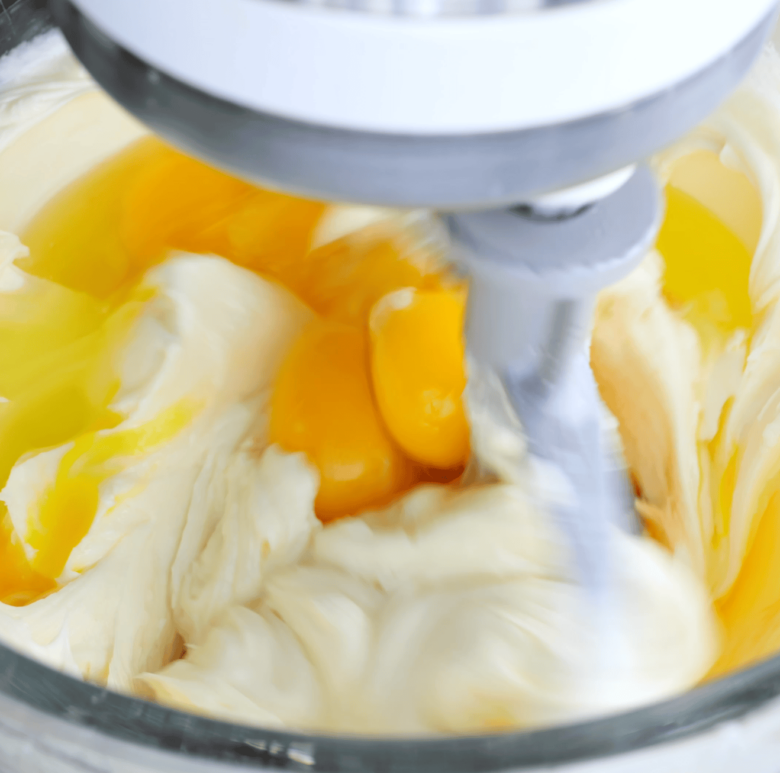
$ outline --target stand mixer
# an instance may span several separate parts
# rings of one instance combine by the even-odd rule
[[[615,484],[603,444],[598,393],[587,359],[589,325],[598,290],[629,273],[651,246],[661,221],[662,197],[650,171],[636,164],[695,126],[738,84],[767,38],[775,17],[775,1],[722,2],[657,0],[560,1],[410,0],[399,2],[268,2],[264,0],[225,0],[216,9],[204,0],[142,0],[129,4],[82,0],[53,0],[52,11],[76,54],[105,90],[159,134],[187,150],[251,180],[318,199],[441,210],[456,251],[471,277],[466,335],[472,366],[498,375],[522,424],[531,453],[564,473],[566,495],[551,509],[572,542],[581,581],[596,592],[608,585],[606,531],[628,506]]]
[[[601,438],[600,407],[586,353],[591,312],[598,290],[628,273],[652,244],[661,217],[662,197],[651,172],[637,163],[693,127],[723,99],[747,71],[773,26],[775,1],[587,0],[556,2],[323,3],[223,0],[217,7],[202,0],[138,0],[134,3],[52,0],[51,9],[77,55],[104,88],[157,133],[195,155],[265,185],[324,199],[440,210],[457,256],[471,276],[467,336],[470,356],[480,369],[497,375],[523,425],[531,452],[563,469],[573,493],[554,513],[574,541],[584,583],[598,592],[610,581],[601,538],[608,522],[620,518],[621,501],[607,473],[609,456]],[[494,737],[389,741],[311,736],[213,722],[83,684],[0,647],[0,770],[13,751],[36,747],[36,770],[232,770],[236,764],[336,770],[490,770],[566,764],[569,760],[599,756],[598,770],[640,770],[602,757],[638,747],[658,765],[676,765],[672,741],[740,714],[780,693],[780,682],[770,664],[761,665],[733,690],[723,680],[656,707],[582,725]]]

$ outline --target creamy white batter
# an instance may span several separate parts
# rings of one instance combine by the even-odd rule
[[[645,492],[644,514],[662,521],[675,551],[672,555],[647,538],[614,532],[615,589],[606,639],[600,610],[576,586],[565,546],[533,494],[544,484],[514,437],[500,435],[471,389],[469,403],[476,452],[499,479],[463,487],[421,486],[387,510],[321,526],[312,512],[318,477],[304,457],[266,446],[266,400],[280,360],[311,312],[286,291],[216,256],[173,255],[143,280],[156,290],[119,350],[124,374],[115,407],[128,417],[113,433],[155,421],[183,400],[193,413],[185,428],[164,444],[123,463],[100,487],[100,508],[91,529],[68,559],[59,591],[24,608],[0,606],[0,634],[6,642],[62,670],[202,713],[266,725],[389,733],[452,731],[535,725],[632,707],[683,691],[704,677],[720,647],[709,594],[732,583],[744,552],[758,479],[779,462],[767,441],[775,414],[752,415],[753,405],[772,405],[768,391],[780,382],[780,356],[751,356],[744,373],[745,341],[704,357],[694,331],[667,308],[658,290],[660,265],[656,255],[601,300],[594,337],[594,367],[623,426],[627,457]],[[0,291],[0,304],[34,280],[11,262],[25,250],[14,235],[55,191],[143,133],[141,127],[99,93],[53,34],[27,54],[34,67],[6,63],[0,110]],[[709,123],[658,163],[663,175],[676,153],[708,141],[738,157],[757,182],[765,204],[764,228],[750,291],[768,315],[761,341],[773,348],[780,270],[780,89],[777,54],[767,52],[748,85]],[[708,564],[697,444],[732,393],[740,407],[731,418],[755,461],[744,475],[734,529],[723,561]],[[20,539],[25,540],[29,514],[69,445],[20,459],[1,494]],[[332,208],[314,238],[321,243],[387,214]]]

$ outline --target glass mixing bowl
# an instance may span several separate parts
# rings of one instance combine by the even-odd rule
[[[320,735],[279,731],[210,720],[109,691],[63,675],[0,644],[0,773],[119,773],[164,772],[210,773],[271,768],[341,772],[374,771],[386,773],[483,773],[509,770],[538,771],[554,769],[566,773],[639,773],[665,771],[684,773],[727,773],[749,769],[753,773],[780,773],[780,656],[702,686],[676,698],[629,712],[585,722],[526,732],[505,732],[473,736],[408,738]],[[0,0],[0,55],[51,27],[44,0]]]

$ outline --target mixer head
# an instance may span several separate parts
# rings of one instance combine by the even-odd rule
[[[733,89],[747,71],[773,26],[775,0],[336,0],[220,0],[135,0],[131,4],[98,0],[51,0],[52,11],[77,55],[105,90],[159,134],[195,154],[258,182],[316,198],[403,207],[426,207],[444,210],[512,205],[611,173],[649,156],[697,124]]]

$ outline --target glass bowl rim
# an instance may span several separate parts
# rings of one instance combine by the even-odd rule
[[[780,695],[780,655],[700,685],[679,696],[621,713],[538,729],[501,731],[468,735],[375,736],[352,734],[311,733],[246,725],[196,715],[114,691],[55,670],[0,643],[0,694],[29,708],[115,740],[206,761],[254,763],[258,767],[343,771],[371,770],[440,773],[477,773],[575,762],[616,755],[695,736],[725,721],[738,719]]]

